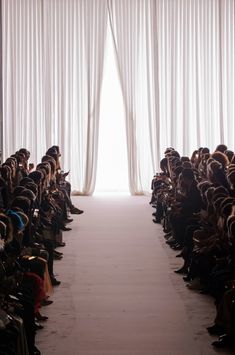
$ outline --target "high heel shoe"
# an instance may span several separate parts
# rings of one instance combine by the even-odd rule
[[[184,276],[183,279],[185,282],[189,282],[193,279],[188,275],[186,276]]]
[[[212,343],[213,346],[217,348],[220,348],[229,347],[233,345],[234,345],[234,339],[230,336],[232,335],[225,334],[221,336],[220,336],[218,340],[213,342]]]
[[[207,327],[207,330],[210,335],[216,335],[220,336],[224,334],[225,334],[225,332],[224,327],[221,326],[217,324],[214,324],[214,325]]]
[[[187,275],[188,269],[187,271],[187,267],[186,269],[184,266],[179,269],[174,271],[174,272],[179,274],[183,274]]]
[[[41,315],[39,311],[35,313],[35,318],[39,321],[44,321],[48,320],[48,317],[46,316]]]
[[[45,299],[41,302],[41,306],[47,306],[52,304],[54,302],[51,300]]]
[[[65,226],[62,226],[60,229],[63,231],[70,231],[73,229]]]
[[[35,330],[40,330],[44,328],[44,326],[43,326],[39,323],[35,321]]]

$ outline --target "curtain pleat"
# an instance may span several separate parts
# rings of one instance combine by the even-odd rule
[[[220,143],[228,144],[230,148],[234,150],[234,121],[235,97],[234,84],[235,40],[234,36],[235,30],[235,2],[230,0],[108,0],[109,13],[125,106],[129,171],[129,182],[131,194],[140,194],[148,190],[150,176],[159,169],[159,161],[167,146],[172,146],[184,155],[190,155],[192,151],[200,146],[207,146],[213,150]]]
[[[56,144],[60,146],[63,153],[62,164],[66,170],[71,170],[70,180],[74,189],[80,194],[88,195],[94,193],[97,159],[99,121],[99,106],[103,67],[104,49],[107,26],[107,11],[106,0],[3,0],[3,65],[4,119],[4,154],[6,158],[21,147],[27,147],[32,153],[32,159],[38,162],[49,146]]]
[[[172,146],[182,154],[188,155],[198,146],[207,146],[213,150],[220,143],[224,143],[234,150],[235,118],[235,0],[33,0],[2,0],[2,63],[3,85],[3,144],[5,158],[23,146],[32,151],[32,160],[38,161],[50,145],[59,144],[63,153],[63,167],[71,170],[71,182],[75,190],[82,194],[93,194],[95,183],[97,160],[100,98],[108,16],[112,32],[125,110],[126,134],[128,161],[129,185],[132,194],[142,194],[149,189],[149,182],[154,172],[159,169],[159,162],[167,146]]]

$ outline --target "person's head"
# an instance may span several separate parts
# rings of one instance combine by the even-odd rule
[[[215,188],[214,191],[214,196],[222,195],[227,196],[229,196],[229,191],[223,186],[219,186]]]
[[[11,168],[7,165],[3,164],[0,168],[0,173],[2,177],[6,182],[10,180],[11,178]]]
[[[0,232],[2,236],[3,240],[4,238],[5,243],[8,243],[12,241],[13,237],[13,227],[10,218],[4,213],[0,213],[0,221],[2,224],[2,226],[0,228]]]
[[[23,190],[24,192],[25,188],[26,187],[22,186],[18,185],[20,186],[16,186],[13,191],[13,197],[16,197],[21,195],[21,194]]]
[[[234,190],[235,188],[235,170],[232,170],[228,172],[227,176],[227,180],[231,189]]]
[[[197,186],[202,196],[204,196],[208,188],[212,187],[214,185],[211,182],[207,181],[203,181],[199,183],[198,184]]]
[[[17,167],[17,165],[18,165],[20,161],[20,157],[19,157],[15,154],[13,154],[5,161],[9,162],[14,163],[14,166]]]
[[[192,169],[192,163],[189,161],[184,161],[182,164],[182,168],[185,169]]]
[[[9,169],[10,170],[10,174],[11,178],[14,178],[16,174],[17,163],[16,162],[15,158],[8,158],[2,165],[2,167],[7,166]]]
[[[213,159],[221,164],[223,169],[225,169],[229,164],[229,160],[227,156],[223,153],[219,151],[217,151],[213,153],[212,156]]]
[[[205,147],[201,149],[201,155],[208,154],[210,154],[210,149],[206,147]]]
[[[194,152],[193,152],[190,160],[193,165],[196,165],[199,157],[199,151],[198,150],[194,150]]]
[[[170,147],[166,148],[166,149],[164,153],[165,157],[171,153],[174,149],[173,147]]]
[[[162,158],[164,159],[161,159],[160,163],[160,167],[163,172],[166,173],[167,173],[168,169],[167,162],[167,158]]]
[[[41,169],[37,169],[36,171],[41,173],[41,177],[40,186],[43,188],[41,189],[45,189],[47,186],[47,173],[45,169],[43,168],[39,168]]]
[[[46,155],[52,156],[54,159],[54,157],[58,157],[58,152],[56,146],[53,146],[51,147],[46,151]]]
[[[48,155],[44,155],[46,156],[43,156],[42,161],[42,163],[46,163],[45,162],[49,164],[50,164],[51,170],[51,174],[53,177],[56,171],[56,160],[52,157]]]
[[[31,202],[31,205],[36,199],[36,195],[29,189],[25,188],[21,193],[20,196],[23,196],[28,198]]]
[[[44,174],[45,172],[45,186],[47,186],[48,185],[51,178],[51,166],[49,162],[44,162],[39,164],[38,164],[36,168],[38,170],[43,171]]]
[[[180,156],[179,152],[175,151],[177,150],[173,150],[170,152],[170,156],[179,158],[180,160]]]
[[[228,149],[226,145],[222,144],[220,144],[216,147],[215,151],[219,151],[219,152],[223,153]]]
[[[11,221],[13,228],[13,235],[16,236],[22,232],[24,231],[25,225],[22,219],[18,213],[12,210],[8,210],[6,213],[7,215],[11,220]]]
[[[59,158],[61,155],[60,151],[60,147],[58,145],[55,145],[51,147],[54,148],[56,151]]]
[[[221,195],[216,195],[218,196],[213,196],[212,202],[214,207],[215,212],[220,215],[220,210],[223,202],[226,197],[227,196]]]
[[[227,157],[229,161],[230,163],[234,155],[234,152],[230,150],[226,150],[224,153]]]
[[[27,158],[25,154],[24,153],[16,152],[15,155],[16,156],[18,161],[18,165],[21,166],[26,167],[27,165]]]
[[[210,205],[212,202],[215,188],[212,186],[210,187],[208,187],[205,192],[205,196],[207,203],[207,205]]]
[[[20,208],[26,215],[28,215],[30,210],[31,204],[31,202],[27,197],[23,196],[19,196],[14,199],[13,200],[11,206],[12,209],[16,207]]]
[[[190,162],[190,161],[189,157],[185,156],[182,156],[180,159],[181,163],[183,164],[185,162]]]
[[[218,161],[212,160],[207,166],[207,177],[212,183],[216,183],[218,175],[220,175],[222,171],[223,171],[222,166]]]
[[[234,244],[235,242],[235,217],[234,210],[231,215],[228,217],[227,222],[228,237],[231,243]]]
[[[227,219],[230,214],[231,214],[233,206],[234,199],[230,197],[225,197],[220,206],[220,210],[221,216],[225,219]]]
[[[181,173],[182,175],[183,181],[187,184],[188,184],[192,183],[195,179],[194,173],[192,169],[188,168],[184,168],[186,169],[183,169]]]
[[[173,169],[172,173],[172,177],[174,182],[176,183],[179,177],[182,172],[183,168],[182,166],[177,166]]]
[[[19,148],[19,153],[23,153],[27,161],[28,159],[29,161],[30,156],[30,152],[25,148],[21,148],[20,150]]]
[[[25,185],[25,188],[33,192],[36,197],[37,197],[38,193],[38,187],[35,183],[31,182],[33,183],[29,183]]]
[[[36,185],[40,185],[44,177],[43,174],[40,170],[38,170],[31,172],[28,176],[29,178],[33,180],[33,181]]]
[[[19,184],[21,185],[19,186],[24,186],[28,184],[29,183],[33,183],[34,182],[33,179],[32,179],[28,177],[23,177],[25,178],[21,179]]]
[[[10,166],[10,167],[15,169],[17,165],[18,160],[16,160],[18,159],[14,156],[7,158],[5,162],[4,161],[4,165],[6,165]]]

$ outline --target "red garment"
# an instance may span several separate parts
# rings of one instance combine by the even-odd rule
[[[41,301],[46,298],[45,292],[44,289],[44,281],[41,277],[34,273],[30,272],[26,272],[25,274],[24,272],[24,277],[28,282],[28,284],[32,292],[32,294],[34,298],[34,310],[35,314],[38,312],[41,306]]]

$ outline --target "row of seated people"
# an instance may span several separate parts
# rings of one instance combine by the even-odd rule
[[[165,155],[160,164],[161,172],[155,175],[152,181],[152,197],[150,203],[155,209],[153,222],[162,224],[165,235],[166,242],[172,249],[180,251],[176,256],[183,259],[183,266],[174,272],[182,275],[185,282],[190,289],[199,289],[201,293],[209,294],[215,298],[216,316],[213,324],[207,328],[209,334],[220,337],[211,343],[215,347],[234,347],[235,337],[235,156],[233,151],[227,149],[224,144],[220,144],[212,154],[208,148],[200,148],[194,151],[191,157],[181,156],[171,147],[166,149]]]
[[[66,225],[72,221],[69,214],[80,214],[84,212],[74,206],[70,198],[71,186],[66,179],[67,173],[62,173],[60,165],[60,151],[58,146],[51,146],[35,168],[33,164],[29,164],[30,152],[23,148],[8,158],[0,167],[0,355],[39,355],[40,351],[35,344],[36,331],[43,328],[42,322],[49,318],[41,314],[41,307],[50,305],[53,301],[49,299],[55,286],[59,286],[60,282],[54,277],[54,261],[62,258],[64,254],[55,249],[66,245],[62,238],[62,231],[72,230]]]

